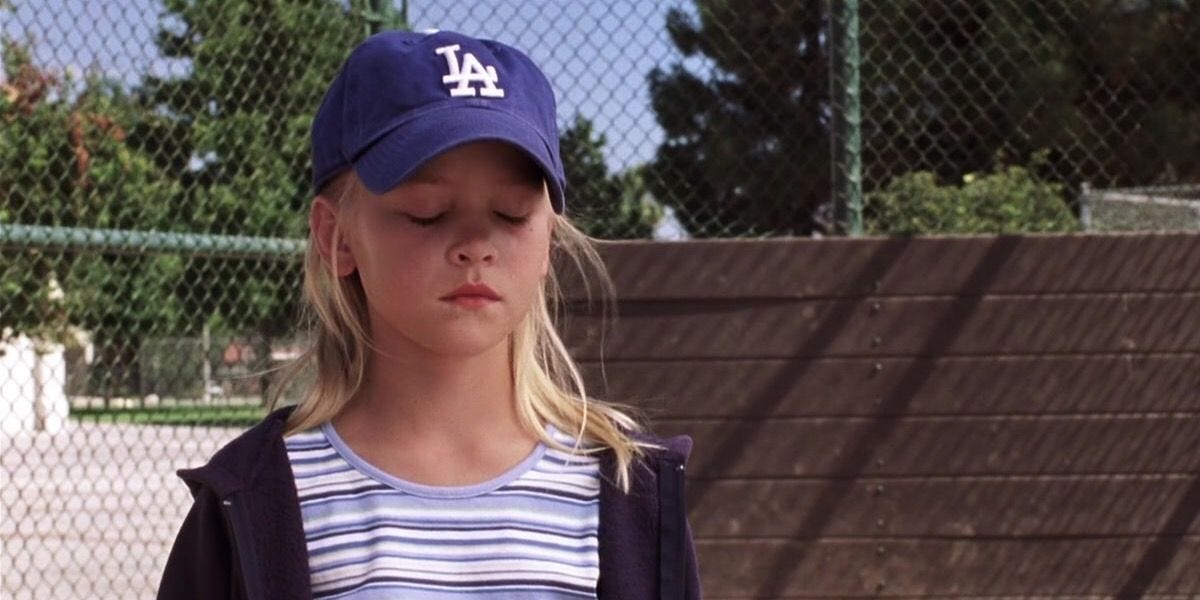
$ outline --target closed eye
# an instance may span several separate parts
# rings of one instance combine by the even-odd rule
[[[432,226],[438,222],[447,214],[443,212],[432,217],[426,218],[422,218],[411,215],[405,215],[411,222],[419,226],[426,227]],[[517,216],[509,215],[504,213],[496,212],[495,214],[502,219],[507,222],[514,225],[525,225],[529,220],[530,216]]]
[[[509,215],[502,213],[497,212],[496,214],[504,220],[512,224],[517,225],[521,225],[527,223],[529,219],[529,216],[515,216]]]
[[[419,226],[426,227],[431,226],[441,220],[446,213],[444,212],[429,218],[422,218],[411,215],[405,215],[411,222]]]

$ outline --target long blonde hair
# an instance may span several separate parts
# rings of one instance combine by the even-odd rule
[[[581,374],[556,330],[563,290],[553,267],[541,284],[532,308],[509,336],[517,410],[521,425],[551,446],[564,451],[592,454],[611,449],[615,459],[617,486],[629,491],[631,470],[636,460],[655,445],[633,438],[642,428],[633,408],[589,397]],[[303,326],[309,330],[311,343],[305,351],[283,369],[281,380],[271,393],[270,410],[276,409],[288,389],[316,374],[287,421],[284,435],[307,430],[335,417],[362,386],[370,343],[366,297],[357,273],[341,278],[333,276],[310,235],[304,259],[304,287]],[[590,302],[591,288],[584,266],[596,272],[607,300],[602,309],[602,322],[615,305],[613,284],[592,239],[573,225],[568,218],[556,214],[550,249],[552,258],[566,257],[580,273]],[[319,192],[339,209],[361,184],[350,169],[330,182]],[[568,448],[546,433],[546,423],[575,436],[575,448]]]

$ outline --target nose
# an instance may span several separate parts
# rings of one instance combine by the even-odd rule
[[[459,266],[467,266],[475,264],[491,265],[496,261],[496,248],[489,240],[485,232],[477,231],[470,235],[451,249],[451,258],[453,263]]]

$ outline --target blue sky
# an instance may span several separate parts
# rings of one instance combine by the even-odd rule
[[[577,112],[590,118],[607,139],[606,159],[614,172],[651,159],[663,136],[650,108],[646,76],[655,65],[665,68],[683,59],[665,34],[665,16],[671,6],[691,10],[689,1],[617,0],[606,2],[575,0],[506,0],[486,2],[468,2],[444,0],[410,0],[409,17],[414,29],[434,28],[447,29],[501,40],[525,50],[543,69],[558,91],[560,123],[565,124]],[[17,10],[0,14],[5,35],[35,40],[35,57],[42,66],[55,70],[94,68],[129,84],[136,84],[146,72],[161,75],[187,73],[187,62],[167,60],[158,55],[152,39],[161,22],[163,10],[158,0],[129,0],[121,2],[96,0],[11,0]],[[698,60],[687,60],[688,65],[699,68],[704,65]]]

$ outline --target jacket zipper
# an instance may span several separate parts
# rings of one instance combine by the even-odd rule
[[[259,596],[251,593],[251,586],[250,581],[251,577],[257,577],[257,566],[251,564],[253,555],[249,548],[244,545],[248,542],[244,539],[246,532],[239,536],[237,524],[242,520],[239,519],[241,504],[235,507],[230,499],[222,499],[221,504],[229,536],[232,543],[233,561],[238,565],[239,587],[243,597],[249,600],[258,600]]]
[[[659,551],[659,597],[664,600],[682,599],[686,597],[686,547],[685,536],[686,518],[684,505],[685,465],[669,460],[661,460],[659,464]]]

